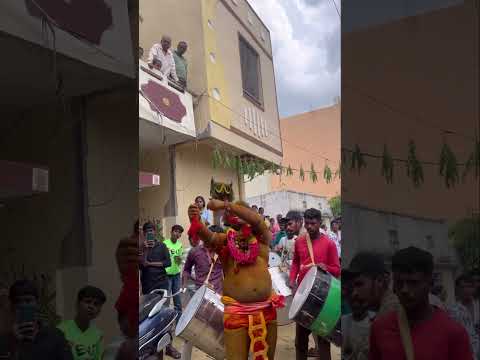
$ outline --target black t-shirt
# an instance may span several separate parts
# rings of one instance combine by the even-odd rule
[[[0,337],[0,359],[11,360],[73,360],[72,351],[62,332],[58,329],[51,327],[41,327],[39,332],[33,343],[24,343],[20,344],[16,343],[13,335],[7,336]]]
[[[165,284],[167,280],[166,268],[171,266],[170,254],[166,245],[162,242],[157,242],[155,246],[149,250],[149,251],[145,259],[149,262],[161,262],[165,265],[163,267],[149,266],[144,266],[142,270],[142,289],[144,294],[146,294],[157,288],[165,288]]]

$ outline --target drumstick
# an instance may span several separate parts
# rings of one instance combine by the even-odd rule
[[[214,255],[214,260],[210,267],[209,272],[204,283],[206,285],[208,285],[209,279],[214,266],[218,258],[218,254],[216,252]]]

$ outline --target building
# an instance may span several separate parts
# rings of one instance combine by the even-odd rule
[[[287,190],[280,190],[246,199],[252,205],[256,205],[265,209],[265,214],[275,218],[279,214],[284,216],[291,210],[296,210],[302,212],[310,208],[314,208],[319,209],[322,213],[323,222],[328,226],[333,217],[327,198],[325,197],[315,195]]]
[[[188,63],[188,83],[186,92],[179,94],[170,84],[162,87],[176,94],[187,111],[179,121],[188,125],[173,128],[172,122],[164,119],[163,125],[148,120],[150,129],[143,134],[141,114],[140,163],[142,171],[160,175],[160,185],[140,191],[140,208],[142,219],[162,219],[166,231],[175,223],[188,225],[187,210],[198,194],[209,198],[211,180],[231,184],[237,199],[245,197],[243,180],[237,172],[229,169],[212,169],[212,152],[218,147],[239,155],[250,156],[279,163],[282,158],[282,150],[270,35],[269,31],[245,0],[164,1],[142,0],[140,6],[139,41],[146,61],[151,46],[159,41],[164,34],[173,38],[173,48],[180,41],[186,41],[189,47],[186,56]]]
[[[360,251],[370,250],[382,254],[389,265],[391,257],[396,250],[410,246],[416,246],[430,252],[434,256],[435,270],[435,281],[442,284],[446,289],[449,301],[454,301],[454,287],[455,279],[461,269],[456,256],[451,255],[456,253],[449,242],[448,233],[448,225],[445,220],[423,218],[410,215],[379,211],[344,202],[342,220],[345,225],[343,235],[345,240],[348,235],[348,246],[343,247],[342,256],[345,264],[349,264],[354,255]]]
[[[446,139],[460,162],[466,160],[474,145],[467,137],[441,134],[443,129],[462,134],[472,134],[472,128],[476,128],[478,135],[478,66],[472,65],[478,63],[478,15],[478,10],[473,1],[425,1],[411,2],[400,0],[387,3],[373,0],[365,2],[346,1],[343,7],[342,62],[342,126],[349,130],[342,132],[342,148],[352,150],[358,143],[363,153],[380,154],[380,159],[366,158],[367,166],[360,172],[346,171],[342,178],[343,224],[344,255],[350,259],[356,251],[373,249],[383,251],[388,258],[396,248],[414,244],[429,251],[434,255],[438,272],[452,299],[453,279],[459,266],[454,251],[448,244],[448,227],[479,209],[479,177],[470,176],[452,189],[445,187],[445,180],[440,177],[438,166],[427,165],[423,167],[425,182],[418,190],[407,176],[403,163],[394,168],[394,182],[388,185],[381,173],[383,145],[386,144],[392,157],[406,160],[408,153],[408,139],[415,140],[418,159],[438,163],[442,142]]]
[[[270,211],[285,214],[289,210],[304,210],[306,206],[321,209],[324,214],[326,223],[330,222],[332,215],[328,203],[328,199],[340,194],[340,178],[335,176],[329,184],[322,178],[325,165],[329,166],[334,174],[339,167],[340,159],[340,117],[341,105],[337,104],[312,111],[281,119],[281,126],[283,153],[282,165],[286,167],[290,166],[294,169],[300,169],[301,165],[305,170],[309,170],[312,164],[318,173],[319,181],[314,183],[307,177],[303,182],[299,177],[298,172],[294,172],[293,176],[280,176],[269,174],[257,177],[246,184],[246,191],[249,201],[265,208],[267,213],[273,215]],[[281,197],[281,205],[277,202]]]
[[[3,16],[0,26],[0,42],[5,52],[0,73],[2,84],[0,96],[0,155],[0,225],[2,229],[0,280],[9,283],[25,275],[29,277],[44,275],[50,280],[48,305],[62,317],[71,318],[75,315],[77,291],[87,283],[102,288],[109,298],[96,325],[104,331],[106,342],[119,333],[114,305],[122,285],[114,261],[114,253],[119,239],[131,234],[138,210],[138,125],[132,88],[136,82],[134,51],[137,47],[137,8],[134,1],[52,2],[36,1],[49,16],[51,24],[42,31],[42,18],[33,2],[9,1],[0,4]],[[82,21],[72,23],[72,14]]]

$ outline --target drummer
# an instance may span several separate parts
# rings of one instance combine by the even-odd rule
[[[316,266],[328,272],[335,277],[340,277],[340,266],[336,245],[326,236],[320,233],[320,227],[322,223],[321,212],[312,208],[305,211],[304,216],[304,222],[307,233],[298,237],[295,242],[293,259],[290,272],[290,287],[295,291],[308,271],[312,266]],[[295,343],[297,360],[303,359],[306,360],[308,356],[308,339],[311,331],[298,324],[296,326],[296,338]],[[330,343],[317,336],[315,341],[318,345],[318,356],[323,360],[331,360]],[[312,254],[310,252],[309,240],[311,244]]]

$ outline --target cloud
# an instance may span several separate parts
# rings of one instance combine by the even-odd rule
[[[252,6],[269,28],[271,33],[279,101],[280,116],[287,116],[306,111],[331,104],[333,100],[340,92],[340,20],[331,0],[249,0]]]

